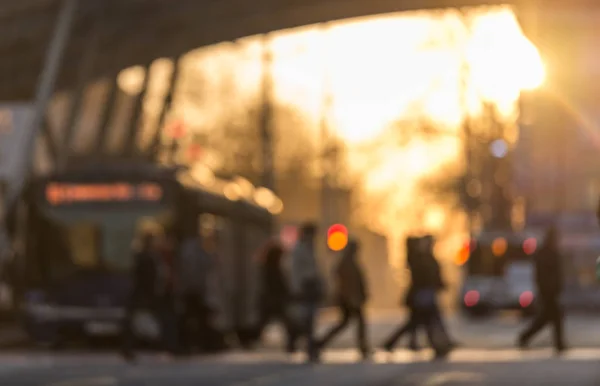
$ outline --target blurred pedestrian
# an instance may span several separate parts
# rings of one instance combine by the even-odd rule
[[[209,330],[210,308],[207,301],[208,276],[211,269],[211,258],[205,249],[202,232],[198,230],[187,239],[182,246],[178,262],[179,294],[183,307],[183,312],[181,316],[179,329],[183,348],[187,353],[191,353],[195,347],[206,345]]]
[[[128,360],[135,360],[135,347],[137,342],[137,338],[133,328],[134,317],[137,311],[144,310],[148,310],[153,314],[156,309],[158,301],[157,283],[159,278],[158,269],[158,262],[160,259],[157,242],[158,240],[156,233],[147,231],[142,234],[139,245],[134,251],[134,265],[131,274],[131,278],[132,286],[126,310],[123,327],[122,355]]]
[[[432,237],[426,236],[418,238],[408,238],[407,243],[407,254],[412,257],[409,261],[409,267],[411,271],[412,282],[406,297],[406,301],[411,311],[409,319],[405,324],[397,329],[385,342],[383,348],[388,351],[392,351],[396,343],[405,333],[412,333],[411,346],[416,349],[416,332],[418,327],[424,327],[426,331],[430,345],[436,351],[436,357],[445,357],[453,347],[443,325],[437,299],[437,294],[443,283],[438,263],[433,254],[433,248]]]
[[[262,248],[259,258],[259,263],[261,266],[261,287],[259,296],[260,308],[260,319],[256,333],[256,338],[260,339],[265,328],[274,319],[283,324],[287,334],[287,340],[286,349],[289,353],[294,351],[294,342],[297,337],[298,329],[295,322],[289,315],[289,307],[292,300],[291,293],[288,283],[288,279],[285,274],[283,268],[283,259],[285,252],[284,247],[278,239],[271,239]]]
[[[355,319],[357,323],[357,345],[363,357],[366,358],[370,355],[370,351],[367,341],[364,307],[367,300],[368,292],[362,268],[358,260],[359,245],[357,241],[351,240],[343,251],[341,259],[336,269],[337,295],[338,306],[342,317],[338,324],[332,327],[319,342],[319,349],[324,348],[332,339],[346,328],[351,320]]]
[[[299,240],[293,249],[291,255],[291,277],[292,291],[301,304],[306,313],[303,325],[307,341],[307,352],[309,361],[314,362],[319,361],[319,352],[315,337],[315,322],[317,311],[324,294],[323,282],[321,273],[318,264],[315,249],[315,240],[317,229],[316,225],[309,223],[305,223],[301,228]]]
[[[204,233],[203,240],[203,248],[207,255],[208,260],[207,264],[206,283],[205,295],[208,320],[206,324],[207,331],[204,335],[205,339],[203,346],[204,351],[213,353],[228,349],[225,328],[219,323],[225,312],[225,292],[223,276],[222,275],[220,241],[218,229],[212,229]]]
[[[563,322],[564,316],[562,308],[560,304],[560,296],[563,289],[563,276],[561,260],[558,244],[558,234],[555,228],[551,227],[547,232],[542,246],[535,256],[535,272],[538,296],[539,296],[539,310],[537,315],[528,327],[519,335],[518,344],[521,348],[526,348],[531,338],[536,334],[547,324],[551,324],[553,328],[554,344],[556,351],[559,353],[565,350],[565,346],[563,334]]]
[[[174,234],[168,232],[161,240],[159,253],[161,258],[159,262],[159,286],[158,290],[159,304],[159,314],[161,318],[161,334],[164,348],[172,354],[178,353],[180,348],[179,346],[178,315],[180,311],[177,284],[176,257],[178,250],[178,241]]]
[[[387,351],[391,351],[394,349],[397,342],[405,334],[410,334],[410,340],[409,347],[414,351],[418,350],[417,333],[417,329],[418,325],[417,320],[417,311],[414,300],[416,288],[412,279],[404,298],[404,304],[407,308],[409,312],[409,317],[405,324],[400,326],[388,339],[384,344],[383,348]],[[415,237],[407,237],[406,244],[407,264],[411,274],[419,256],[417,246],[419,239]]]

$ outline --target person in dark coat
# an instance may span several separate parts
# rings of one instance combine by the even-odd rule
[[[387,351],[392,351],[397,341],[406,333],[411,333],[414,341],[410,344],[416,349],[416,332],[419,327],[425,327],[430,344],[434,349],[437,357],[443,357],[450,351],[452,345],[441,322],[441,317],[436,298],[437,293],[443,286],[439,265],[432,252],[432,241],[430,236],[418,238],[408,238],[407,243],[408,261],[412,276],[412,282],[406,297],[406,303],[411,311],[409,320],[395,331],[384,343],[383,348]]]
[[[167,234],[161,241],[159,250],[160,260],[158,263],[158,289],[159,311],[161,319],[161,327],[163,343],[168,352],[174,354],[178,354],[180,350],[179,343],[178,319],[179,303],[177,293],[177,283],[176,260],[178,243],[174,234]]]
[[[563,289],[563,277],[561,261],[561,256],[558,249],[558,235],[555,228],[550,228],[547,233],[542,248],[535,254],[535,273],[539,302],[539,311],[537,315],[531,323],[520,335],[518,341],[518,345],[522,348],[526,348],[531,338],[541,330],[545,325],[549,324],[553,325],[554,344],[557,352],[561,352],[565,350],[565,345],[563,335],[563,320],[564,316],[562,308],[560,304],[560,296]]]
[[[336,270],[338,298],[338,302],[342,317],[339,323],[331,328],[319,342],[317,343],[320,349],[325,347],[331,340],[347,327],[351,320],[355,319],[358,325],[357,332],[357,344],[363,358],[369,357],[370,352],[367,341],[364,310],[364,306],[367,300],[367,287],[362,270],[358,261],[359,243],[352,239],[345,248],[340,262]]]
[[[263,248],[262,252],[259,258],[262,270],[261,275],[260,310],[260,319],[256,333],[256,339],[260,339],[265,328],[272,320],[276,319],[283,324],[287,333],[287,343],[286,350],[292,353],[295,349],[294,344],[299,328],[289,316],[288,309],[291,299],[291,292],[288,286],[288,280],[284,272],[282,263],[285,250],[282,244],[277,240],[270,240]]]
[[[316,253],[315,241],[317,229],[316,225],[312,223],[307,223],[302,226],[299,239],[291,252],[291,265],[290,278],[291,288],[294,298],[300,300],[298,302],[306,313],[303,318],[303,334],[307,339],[306,349],[309,362],[318,362],[320,359],[320,355],[317,342],[315,338],[315,329],[319,306],[323,299],[325,293],[324,289],[324,285]]]
[[[132,325],[135,312],[140,309],[144,308],[154,311],[158,303],[158,295],[157,286],[159,279],[158,262],[161,258],[157,248],[157,238],[155,234],[151,232],[147,232],[142,235],[140,248],[134,252],[134,265],[131,274],[131,278],[132,286],[126,310],[126,314],[124,320],[123,331],[122,354],[127,360],[131,360],[135,359],[134,349],[136,340]]]

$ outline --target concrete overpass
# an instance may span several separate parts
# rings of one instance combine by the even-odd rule
[[[157,58],[176,56],[198,47],[277,30],[341,19],[403,11],[511,3],[518,6],[534,0],[285,0],[79,0],[56,87],[71,88],[81,79],[81,65],[87,56],[92,63],[84,77],[90,79],[113,74],[126,67],[137,64],[146,64]],[[0,6],[0,100],[29,99],[33,97],[45,54],[57,21],[62,0],[1,0]],[[560,0],[536,0],[548,3]]]
[[[50,130],[45,130],[46,138],[59,167],[61,163],[57,158],[66,158],[86,85],[93,80],[102,77],[114,78],[121,69],[137,64],[146,66],[159,57],[177,57],[195,48],[216,43],[293,27],[363,16],[405,11],[502,4],[508,3],[523,8],[538,3],[554,7],[566,4],[559,0],[278,0],[20,0],[0,0],[0,96],[0,100],[9,101],[21,100],[35,102],[35,117],[30,124],[33,134],[43,127],[48,102],[56,89],[71,90],[71,105],[63,137],[54,139]],[[133,156],[141,102],[138,101],[123,148],[125,155]],[[112,115],[117,93],[111,92],[103,110],[99,138],[102,143],[106,136],[104,128]],[[571,0],[569,6],[587,6],[588,0]],[[170,93],[166,99],[161,116],[162,121],[170,104]],[[27,154],[32,154],[35,134],[29,142]],[[144,89],[137,99],[142,100]]]

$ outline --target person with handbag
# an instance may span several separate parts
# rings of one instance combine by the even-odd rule
[[[315,337],[315,323],[319,305],[323,297],[323,282],[315,251],[315,240],[317,228],[313,223],[306,223],[301,227],[299,239],[291,253],[291,270],[290,275],[292,292],[294,297],[299,301],[306,313],[303,318],[304,320],[303,326],[307,341],[307,354],[310,362],[317,362],[319,359],[319,352],[317,343]]]
[[[410,334],[410,340],[409,347],[414,351],[418,350],[417,335],[417,325],[418,327],[417,316],[418,310],[416,309],[414,300],[416,291],[413,279],[402,301],[409,311],[409,317],[407,321],[396,329],[386,341],[383,346],[383,350],[392,352],[395,347],[398,340],[407,333]],[[418,256],[416,247],[419,239],[415,237],[408,237],[406,241],[407,261],[408,267],[412,274]]]
[[[357,345],[364,359],[369,357],[370,353],[367,341],[364,308],[368,296],[367,292],[367,288],[362,269],[358,261],[359,243],[351,239],[345,249],[336,270],[338,306],[341,312],[342,317],[338,324],[332,327],[318,343],[319,349],[323,348],[336,336],[346,328],[353,318],[358,324],[357,333]]]
[[[535,274],[537,285],[539,306],[540,306],[537,314],[530,324],[518,337],[518,347],[523,348],[528,347],[530,340],[547,325],[553,326],[554,346],[557,353],[561,353],[566,350],[564,338],[564,312],[560,299],[564,284],[562,261],[558,243],[559,237],[556,227],[552,227],[547,230],[544,242],[541,248],[535,255]]]
[[[437,293],[442,282],[439,266],[433,254],[432,247],[432,239],[429,235],[420,238],[408,240],[407,243],[410,247],[409,253],[414,251],[414,257],[409,264],[412,276],[412,282],[407,299],[411,307],[411,316],[407,323],[394,332],[386,341],[384,345],[384,350],[391,351],[400,337],[407,332],[416,333],[418,327],[424,327],[426,331],[430,345],[434,350],[438,358],[445,357],[452,349],[452,345],[443,325],[437,301]]]

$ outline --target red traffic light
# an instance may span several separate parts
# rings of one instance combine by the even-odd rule
[[[327,244],[330,249],[334,251],[340,251],[345,248],[348,242],[348,232],[346,227],[340,224],[336,224],[331,226],[328,230],[327,235]]]
[[[341,233],[347,236],[348,234],[347,228],[344,225],[340,224],[334,224],[328,229],[327,236],[329,238],[335,233]]]

